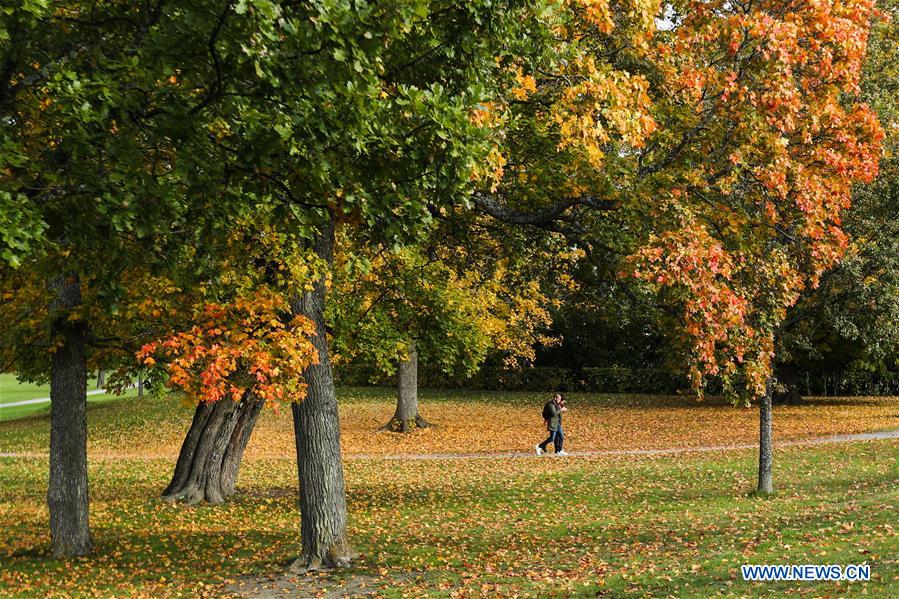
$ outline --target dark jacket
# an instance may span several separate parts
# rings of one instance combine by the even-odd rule
[[[559,430],[561,419],[561,412],[559,406],[554,401],[550,401],[545,408],[547,408],[546,413],[548,413],[550,417],[546,419],[548,431],[555,431]]]

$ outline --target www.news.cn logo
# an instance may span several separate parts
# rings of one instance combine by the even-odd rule
[[[807,565],[745,565],[741,567],[744,580],[749,581],[865,581],[870,580],[870,566],[866,564],[856,565]]]

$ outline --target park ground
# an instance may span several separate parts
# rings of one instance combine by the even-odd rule
[[[4,373],[0,375],[0,422],[14,420],[30,416],[48,415],[50,406],[49,397],[50,391],[48,385],[41,385],[26,383],[19,383],[14,374]],[[96,387],[96,378],[92,377],[89,381],[88,388],[89,395],[88,400],[90,404],[97,404],[119,399],[117,396],[104,392]],[[136,397],[137,389],[129,389],[123,397]]]
[[[569,452],[611,452],[583,457],[510,457],[511,452],[529,452],[542,435],[540,413],[545,394],[448,391],[422,391],[422,415],[440,426],[403,435],[374,431],[393,414],[391,389],[341,389],[340,407],[352,540],[360,555],[351,570],[334,575],[289,576],[283,572],[298,548],[299,525],[290,409],[266,410],[248,447],[235,498],[224,505],[187,508],[163,503],[157,496],[167,482],[193,408],[171,398],[127,399],[96,404],[90,411],[91,524],[97,551],[94,557],[66,562],[50,560],[46,504],[48,421],[44,414],[0,424],[0,454],[0,482],[0,596],[170,596],[364,594],[395,596],[705,596],[899,597],[899,439],[817,445],[782,445],[775,453],[775,497],[753,496],[756,455],[752,449],[689,452],[675,455],[611,454],[617,451],[753,444],[757,434],[756,409],[734,408],[712,398],[700,403],[686,397],[571,394],[566,428]],[[815,398],[805,405],[775,408],[775,442],[899,428],[899,398]],[[871,564],[870,582],[746,583],[740,577],[740,564]],[[490,457],[452,458],[444,454],[484,454]]]

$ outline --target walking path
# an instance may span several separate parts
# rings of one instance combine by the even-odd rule
[[[52,401],[50,397],[45,397],[41,398],[38,398],[8,403],[0,403],[0,409],[43,403]],[[88,396],[108,393],[103,389],[96,389],[98,390],[87,391],[86,394]]]
[[[366,454],[348,454],[343,457],[349,460],[448,460],[471,459],[499,459],[536,457],[533,452],[496,452],[492,453],[450,453],[386,455]],[[741,444],[655,449],[602,450],[574,452],[568,453],[566,457],[625,456],[664,455],[698,452],[709,452],[751,449],[757,448],[758,444]],[[899,439],[899,429],[883,431],[841,435],[799,440],[789,440],[774,443],[775,447],[816,445],[859,441],[893,439]],[[46,458],[48,454],[36,452],[8,453],[0,452],[0,458]],[[99,459],[133,459],[135,458],[103,454]],[[541,457],[559,458],[563,457],[547,454]]]
[[[672,448],[654,449],[603,450],[570,452],[565,456],[557,456],[553,454],[545,454],[541,457],[559,457],[581,457],[635,455],[664,455],[694,452],[710,452],[758,448],[758,444],[741,444],[739,445],[724,445]],[[501,453],[447,453],[390,455],[356,454],[344,456],[349,459],[390,460],[438,460],[536,457],[535,452],[505,452]],[[856,441],[888,439],[899,439],[899,429],[894,430],[831,436],[811,439],[783,441],[774,443],[775,447],[828,444]]]

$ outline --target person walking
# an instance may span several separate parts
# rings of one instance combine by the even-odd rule
[[[543,415],[549,435],[546,440],[534,447],[538,456],[546,453],[547,447],[552,442],[556,455],[569,455],[563,450],[564,434],[562,427],[562,414],[567,410],[562,395],[557,393],[543,408]]]

